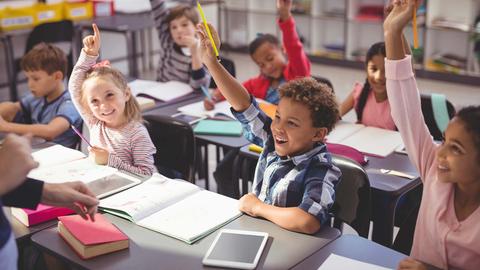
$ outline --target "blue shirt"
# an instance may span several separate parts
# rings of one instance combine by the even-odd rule
[[[14,118],[14,122],[25,124],[49,124],[55,117],[63,117],[68,121],[70,125],[74,125],[77,129],[81,130],[83,122],[78,112],[72,102],[69,92],[66,89],[60,96],[48,103],[45,97],[35,97],[30,93],[28,94],[20,100],[21,110]],[[53,142],[67,147],[74,148],[78,142],[79,138],[70,127],[69,129],[55,138]]]
[[[242,123],[247,139],[253,143],[265,146],[261,154],[256,168],[253,185],[253,190],[260,200],[268,204],[283,207],[297,207],[314,216],[323,224],[330,219],[330,209],[334,202],[336,185],[341,175],[340,170],[332,162],[331,154],[327,150],[323,143],[319,143],[311,150],[303,154],[291,157],[280,157],[275,151],[273,136],[270,127],[272,120],[260,110],[256,101],[252,97],[252,103],[248,109],[243,112],[237,112],[232,109],[234,116]]]
[[[265,101],[266,101],[273,104],[278,104],[280,99],[278,88],[279,87],[287,81],[283,78],[282,78],[279,83],[279,84],[276,89],[270,85],[268,89],[265,97]]]

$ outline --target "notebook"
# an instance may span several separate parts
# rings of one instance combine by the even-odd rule
[[[170,179],[159,174],[155,174],[149,179],[135,187],[101,200],[99,208],[108,213],[127,219],[140,226],[155,231],[191,244],[241,215],[238,209],[238,200],[233,199],[216,193],[201,189],[197,186],[186,181]]]
[[[55,145],[32,153],[33,159],[39,163],[39,167],[30,171],[27,177],[39,180],[49,183],[59,183],[75,181],[81,181],[85,183],[97,197],[104,197],[141,183],[141,180],[137,178],[119,171],[115,168],[96,164],[93,159],[89,158],[82,152],[59,145]]]
[[[234,117],[230,110],[231,105],[225,100],[226,101],[222,101],[215,104],[215,108],[213,110],[207,111],[204,107],[204,102],[202,101],[197,102],[183,106],[178,108],[178,111],[187,115],[189,115],[201,117],[214,117],[220,115],[227,116],[233,119],[234,119]]]
[[[194,91],[191,86],[185,83],[177,81],[161,82],[145,80],[141,80],[137,79],[127,84],[130,88],[133,95],[136,96],[141,94],[163,101],[169,101],[186,95]]]
[[[194,129],[194,134],[207,135],[212,135],[233,136],[240,136],[242,133],[242,128],[241,124],[237,121],[208,120],[206,119],[198,122]]]
[[[60,207],[50,206],[39,204],[36,209],[16,208],[12,207],[11,212],[12,216],[19,220],[23,224],[28,227],[48,221],[55,219],[60,216],[68,215],[74,213],[74,211],[68,208],[64,208]]]
[[[59,217],[58,230],[60,235],[82,259],[87,259],[108,253],[128,248],[129,244],[128,237],[101,214],[95,214],[95,221],[88,220],[84,220],[81,216],[77,215]]]
[[[338,255],[332,253],[322,264],[317,270],[330,270],[345,269],[368,270],[388,270],[391,268],[387,268],[380,266],[364,262],[353,259]]]
[[[387,156],[395,150],[403,145],[403,142],[399,132],[390,130],[373,127],[368,127],[361,124],[355,124],[341,121],[336,124],[334,129],[327,136],[327,142],[346,145],[356,149],[365,154],[383,157]]]

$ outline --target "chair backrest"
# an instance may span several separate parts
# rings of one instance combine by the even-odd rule
[[[436,140],[442,140],[443,134],[442,136],[443,131],[441,129],[437,124],[435,117],[432,101],[432,95],[428,94],[421,94],[421,103],[422,113],[424,117],[425,122],[432,136]],[[451,102],[445,99],[448,116],[450,120],[455,114],[455,109]]]
[[[225,69],[234,77],[236,77],[236,72],[235,65],[233,61],[229,59],[224,57],[220,57],[220,62]],[[209,88],[217,88],[217,86],[215,82],[212,77]]]
[[[48,23],[41,24],[35,27],[29,35],[27,39],[25,54],[29,51],[36,45],[42,42],[50,43],[55,45],[62,49],[67,56],[68,62],[68,67],[66,76],[67,78],[70,74],[73,67],[73,57],[72,50],[73,46],[74,28],[72,21],[68,20],[63,20],[63,21]]]
[[[156,115],[147,115],[143,117],[148,123],[146,125],[150,136],[158,152],[154,156],[155,164],[160,173],[165,168],[181,173],[181,178],[194,183],[195,155],[195,139],[192,127],[187,123],[171,117],[170,116]]]
[[[368,238],[369,227],[370,223],[371,207],[370,184],[367,174],[359,164],[347,158],[339,156],[333,155],[333,162],[338,166],[342,173],[341,179],[336,188],[335,197],[335,201],[332,210],[334,221],[334,227],[341,229],[344,222],[349,225],[362,237]]]
[[[333,93],[334,93],[334,89],[333,85],[329,79],[319,76],[313,75],[311,77],[315,79],[317,82],[326,84],[331,88]]]

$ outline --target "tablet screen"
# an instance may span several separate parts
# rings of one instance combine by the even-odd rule
[[[269,234],[258,232],[254,232],[230,230],[222,230],[212,244],[212,246],[204,259],[204,263],[208,265],[234,267],[249,269],[255,268],[267,240]]]
[[[106,196],[120,191],[140,183],[141,181],[132,177],[117,173],[110,175],[87,183],[87,185],[90,189],[97,197],[101,198]]]

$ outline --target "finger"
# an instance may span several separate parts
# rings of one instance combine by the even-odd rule
[[[84,208],[81,204],[75,203],[72,205],[72,209],[83,218],[83,219],[88,220],[87,215],[85,213]]]
[[[208,22],[208,26],[211,34],[215,43],[215,46],[218,48],[216,49],[220,49],[220,39],[218,33],[214,27],[209,23]]]
[[[98,41],[100,41],[100,32],[97,25],[96,24],[92,24],[92,25],[94,32],[94,39]]]
[[[97,212],[97,206],[92,206],[94,207],[89,207],[87,208],[87,212],[92,222],[96,221],[95,220],[95,215]]]

